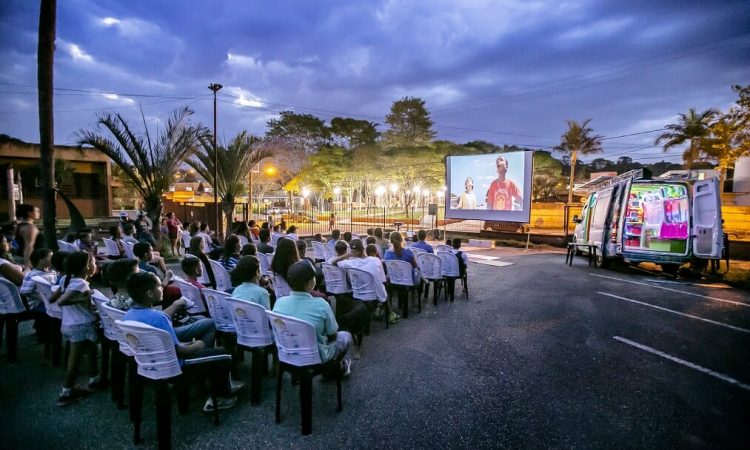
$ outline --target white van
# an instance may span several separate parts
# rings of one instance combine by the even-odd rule
[[[620,258],[631,263],[648,262],[660,264],[665,271],[675,271],[681,264],[695,259],[717,259],[721,257],[723,245],[723,237],[720,193],[717,178],[692,182],[626,179],[591,193],[584,205],[581,217],[573,217],[576,224],[574,242],[597,245],[597,258],[602,266],[606,267],[613,258]]]

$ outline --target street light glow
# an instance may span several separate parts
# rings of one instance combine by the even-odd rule
[[[385,194],[386,190],[385,186],[379,185],[375,190],[376,195],[379,197]]]
[[[424,189],[422,192],[425,197],[428,196],[430,192],[429,189]]]
[[[269,166],[264,169],[264,171],[265,173],[270,176],[274,175],[276,172],[276,168],[272,166]]]
[[[394,194],[398,191],[399,185],[396,183],[392,183],[390,186],[390,192]]]
[[[335,187],[333,191],[335,195],[339,195],[341,192],[341,188],[339,187]]]
[[[307,198],[310,192],[308,188],[307,187],[303,187],[302,190],[302,194],[304,198]]]
[[[417,185],[414,186],[413,191],[415,194],[419,194],[421,190],[421,186],[417,184]]]

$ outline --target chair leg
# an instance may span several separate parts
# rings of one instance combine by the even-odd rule
[[[279,365],[277,372],[276,400],[276,404],[275,417],[276,423],[280,423],[281,421],[280,402],[281,404],[281,393],[284,369],[282,364]]]
[[[300,377],[300,403],[302,426],[302,435],[310,435],[312,431],[312,378],[308,371],[304,370]]]
[[[137,364],[132,356],[128,361],[128,371],[127,375],[128,377],[129,399],[129,409],[131,422],[136,423],[136,419],[138,419],[138,428],[140,431],[140,409],[139,410],[137,415],[135,410],[136,406],[140,408],[139,404],[142,403],[142,390],[141,381],[137,372]]]
[[[18,332],[18,319],[13,315],[5,315],[6,331],[7,362],[12,363],[17,361]]]
[[[61,367],[62,340],[61,329],[61,319],[50,318],[49,323],[49,337],[51,344],[51,354],[53,367]]]
[[[263,369],[264,365],[267,369],[267,359],[265,355],[265,348],[252,348],[251,375],[251,404],[256,405],[260,403],[261,390],[262,386]]]
[[[340,412],[343,410],[342,395],[342,377],[340,373],[339,372],[339,376],[337,376],[337,404],[338,408],[337,411]]]
[[[133,441],[134,445],[138,445],[142,442],[141,435],[142,408],[143,398],[144,381],[137,375],[131,386],[130,401],[130,412],[131,420],[134,425],[134,430]]]
[[[399,303],[401,303],[402,311],[402,316],[404,319],[408,318],[409,306],[410,298],[410,293],[407,288],[402,286],[398,286],[397,288],[399,300]]]
[[[105,338],[101,339],[100,335],[101,345],[101,359],[102,357],[100,376],[101,374],[101,380],[105,383],[109,381],[110,360],[111,358],[115,343]]]
[[[171,398],[169,385],[165,382],[158,382],[155,384],[156,392],[156,415],[158,443],[158,449],[163,450],[171,448]]]
[[[385,302],[385,307],[384,305],[385,313],[384,315],[385,319],[385,328],[388,329],[389,327],[390,304],[389,300],[388,299]]]

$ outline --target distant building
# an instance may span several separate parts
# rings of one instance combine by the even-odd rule
[[[111,163],[108,157],[96,150],[69,146],[55,146],[56,166],[60,173],[56,174],[61,183],[59,188],[75,205],[85,218],[108,216],[112,206],[111,180],[112,176]],[[8,180],[9,168],[14,172],[14,182],[18,182],[20,176],[21,195],[24,203],[31,204],[42,208],[40,170],[40,145],[28,143],[0,134],[0,223],[9,222],[9,198],[13,196],[12,191],[9,197],[9,184]],[[70,217],[67,206],[59,197],[56,202],[56,210],[57,218],[66,219]]]

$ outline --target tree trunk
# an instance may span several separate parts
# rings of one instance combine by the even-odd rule
[[[226,221],[226,229],[224,235],[224,240],[231,235],[233,220],[234,203],[230,202],[222,201],[221,204],[221,208],[224,214]]]
[[[148,217],[152,223],[152,227],[151,232],[157,241],[161,236],[161,217],[163,205],[159,196],[150,196],[145,198],[144,199],[144,208]]]
[[[574,181],[576,162],[577,164],[577,153],[574,149],[571,153],[570,163],[571,162],[570,176],[569,187],[568,199],[567,203],[570,205],[573,201]]]
[[[37,74],[39,115],[41,180],[43,221],[43,231],[44,247],[51,249],[57,249],[56,224],[55,220],[56,214],[54,184],[54,165],[55,155],[54,140],[53,85],[54,59],[56,28],[56,0],[41,0],[38,36]]]

